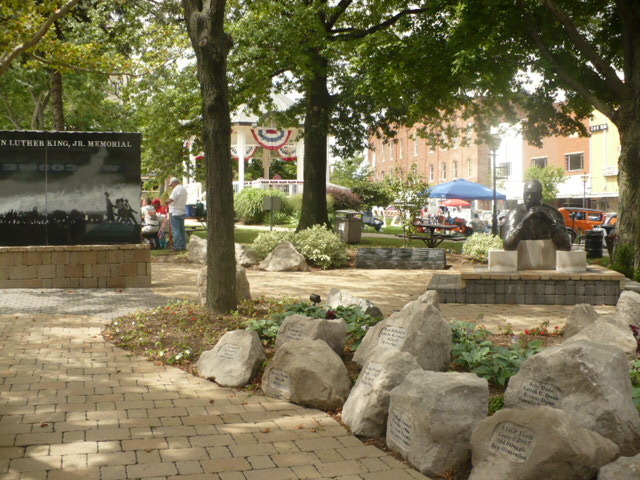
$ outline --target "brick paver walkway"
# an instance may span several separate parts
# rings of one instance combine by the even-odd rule
[[[154,364],[117,348],[101,339],[100,329],[109,319],[135,309],[158,305],[167,300],[146,289],[129,289],[121,292],[102,290],[0,290],[0,441],[0,479],[58,480],[176,479],[187,480],[286,480],[292,479],[406,480],[427,478],[374,447],[365,445],[326,414],[269,398],[223,388],[175,368]]]

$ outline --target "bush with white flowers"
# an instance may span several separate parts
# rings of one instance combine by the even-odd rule
[[[499,236],[495,236],[489,233],[473,233],[464,243],[462,249],[462,253],[479,262],[488,263],[488,254],[489,250],[500,250],[504,249],[503,241]]]

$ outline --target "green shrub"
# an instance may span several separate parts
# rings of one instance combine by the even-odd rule
[[[255,250],[259,257],[264,258],[280,244],[283,240],[292,241],[294,233],[290,231],[277,231],[267,231],[259,233],[252,243],[252,249]]]
[[[277,330],[286,316],[295,315],[303,315],[308,317],[320,319],[327,318],[340,318],[344,319],[347,325],[347,336],[346,348],[352,351],[357,349],[368,328],[377,324],[380,320],[363,312],[360,307],[353,305],[344,307],[340,306],[333,310],[329,309],[326,305],[312,305],[305,302],[290,305],[286,312],[274,314],[270,320],[254,320],[249,328],[257,331],[261,338],[265,339],[269,339],[274,325],[277,325],[275,332],[277,335]],[[275,333],[272,340],[275,343]]]
[[[623,274],[628,278],[634,280],[634,250],[632,246],[628,244],[621,244],[616,248],[614,260],[611,266],[612,269]],[[639,271],[637,275],[640,275]]]
[[[302,208],[302,194],[295,194],[297,195],[290,196],[289,199],[289,204],[290,204],[293,211],[292,215],[299,219]]]
[[[343,242],[339,235],[326,229],[323,225],[315,225],[314,226],[296,233],[293,238],[292,242],[297,250],[311,263],[316,266],[323,269],[342,267],[348,263],[350,258],[347,249],[347,244]]]
[[[360,210],[362,207],[362,199],[355,193],[348,189],[334,186],[329,186],[327,189],[327,194],[331,199],[331,206],[333,211],[338,210]]]
[[[524,361],[542,350],[543,346],[542,341],[534,341],[524,345],[516,344],[509,348],[495,345],[488,338],[490,331],[471,323],[461,322],[455,322],[452,326],[452,362],[458,369],[475,373],[479,376],[487,379],[495,387],[505,387],[510,377],[516,374]]]
[[[284,240],[290,241],[299,252],[313,265],[323,269],[342,267],[348,263],[350,259],[347,249],[347,244],[342,241],[339,235],[328,230],[322,226],[317,225],[311,228],[295,233],[288,231],[270,231],[260,233],[252,243],[252,247],[261,258],[265,258],[272,251]]]
[[[234,196],[234,209],[237,216],[246,223],[250,224],[263,223],[268,223],[268,218],[269,211],[263,208],[263,198],[270,196],[276,196],[282,199],[282,206],[279,212],[284,215],[290,215],[294,214],[294,207],[285,193],[279,190],[254,188],[245,188]]]
[[[462,250],[463,254],[467,255],[477,261],[485,263],[488,261],[488,254],[489,250],[502,250],[504,247],[502,239],[498,236],[494,236],[489,233],[473,233],[464,243]]]
[[[281,320],[279,321],[275,319],[254,319],[247,322],[247,330],[255,331],[267,346],[274,345],[277,334],[281,324]]]
[[[635,360],[631,366],[630,374],[632,386],[632,398],[635,406],[638,411],[640,411],[640,360]]]

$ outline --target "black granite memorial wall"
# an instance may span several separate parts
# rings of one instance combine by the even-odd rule
[[[141,133],[0,131],[0,245],[7,246],[140,243],[140,202],[141,192],[140,173]]]

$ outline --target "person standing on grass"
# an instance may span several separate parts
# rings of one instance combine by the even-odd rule
[[[173,237],[174,251],[181,251],[186,250],[187,237],[185,228],[186,208],[186,204],[188,195],[187,191],[176,177],[172,177],[168,185],[173,188],[169,198],[166,202],[169,208],[170,222]]]

